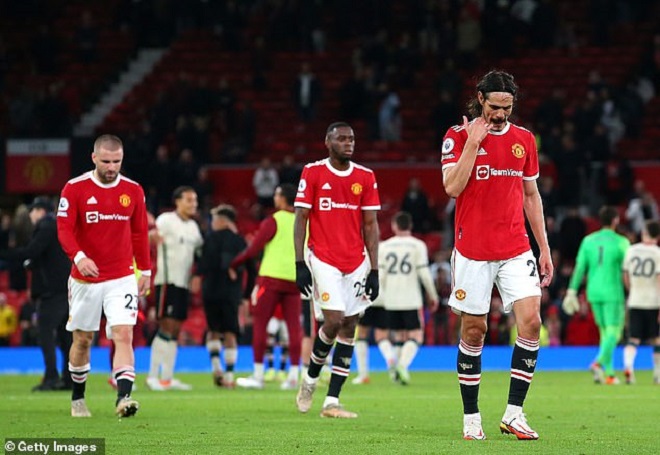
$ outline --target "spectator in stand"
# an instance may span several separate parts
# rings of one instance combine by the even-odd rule
[[[576,143],[572,135],[565,133],[562,138],[561,149],[561,154],[556,158],[555,163],[557,167],[558,175],[558,181],[562,183],[559,192],[560,203],[563,205],[575,205],[581,203],[581,185],[584,175],[584,157],[581,150]]]
[[[443,89],[440,93],[438,104],[433,109],[430,116],[430,125],[434,132],[434,148],[439,149],[441,145],[444,133],[450,127],[454,125],[455,119],[460,117],[460,109],[453,94],[448,89]]]
[[[7,298],[6,294],[0,292],[0,347],[4,347],[9,346],[11,337],[18,327],[17,316],[15,311],[7,302]]]
[[[408,183],[408,187],[402,201],[401,207],[401,211],[410,213],[412,218],[412,232],[417,233],[427,233],[430,227],[429,212],[430,214],[428,198],[421,186],[420,181],[416,178],[411,178]]]
[[[38,74],[53,74],[58,71],[58,56],[60,52],[60,46],[58,38],[52,32],[50,25],[46,23],[39,26],[38,32],[34,36],[31,41],[30,46],[34,60],[35,68]]]
[[[81,63],[89,63],[97,59],[98,53],[98,29],[94,24],[94,20],[91,12],[86,10],[82,14],[80,23],[74,33],[73,43],[77,50],[78,58]]]
[[[657,202],[651,193],[645,189],[644,181],[638,179],[635,183],[635,193],[629,202],[625,214],[632,230],[639,240],[646,222],[660,219]]]
[[[629,161],[621,157],[614,156],[606,163],[606,177],[604,194],[608,205],[617,205],[624,204],[633,192],[634,180],[634,173]]]
[[[571,263],[575,261],[580,244],[582,240],[587,234],[587,226],[585,220],[580,216],[578,206],[569,206],[564,217],[561,222],[559,228],[559,249],[562,261]]]
[[[297,188],[300,178],[302,171],[302,167],[297,164],[294,160],[294,156],[289,154],[284,156],[282,163],[279,170],[279,183],[284,184],[288,183],[293,185]]]
[[[397,142],[401,140],[402,132],[401,102],[397,93],[394,89],[384,84],[380,90],[384,95],[379,108],[379,125],[380,139],[387,142]]]
[[[214,186],[213,182],[209,176],[209,171],[207,167],[203,166],[197,170],[197,178],[192,186],[198,196],[199,209],[200,213],[208,213],[213,202]]]
[[[367,89],[364,78],[364,70],[361,68],[357,68],[352,77],[343,84],[339,93],[341,117],[351,120],[363,118],[368,100],[368,96]]]
[[[481,28],[478,19],[474,17],[468,6],[464,6],[460,13],[456,30],[456,48],[460,61],[461,66],[470,69],[476,65],[477,61],[477,54],[480,47],[482,39]]]
[[[216,126],[222,134],[227,135],[235,131],[236,125],[236,113],[235,109],[236,101],[236,95],[227,78],[223,76],[218,83],[218,87],[214,95],[215,99],[214,101],[216,112],[216,117],[215,124]]]
[[[537,108],[535,116],[537,129],[540,134],[544,134],[550,131],[554,128],[561,127],[564,122],[564,111],[566,104],[566,95],[564,90],[559,87],[555,87],[552,92],[552,95],[541,102]]]
[[[315,118],[318,103],[320,99],[322,90],[320,82],[312,72],[309,63],[305,62],[301,65],[301,70],[296,79],[293,86],[293,95],[294,105],[302,122],[308,123]],[[272,198],[272,194],[269,196]]]
[[[199,168],[192,150],[188,148],[181,150],[179,158],[174,167],[175,185],[176,187],[183,186],[193,186],[196,181]]]
[[[546,49],[553,45],[558,25],[558,17],[556,7],[551,0],[541,0],[532,14],[531,43],[534,48]]]
[[[259,204],[268,208],[273,207],[273,197],[275,190],[279,183],[279,177],[269,158],[263,158],[253,177],[253,185]]]
[[[175,186],[173,181],[174,175],[174,167],[170,159],[168,146],[163,144],[158,147],[156,151],[156,155],[154,160],[149,166],[150,172],[149,185],[151,194],[151,188],[153,188],[158,201],[158,209],[153,211],[153,213],[159,213],[160,209],[169,205],[170,201],[170,196]]]

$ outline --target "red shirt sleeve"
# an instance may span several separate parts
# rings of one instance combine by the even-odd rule
[[[378,190],[378,186],[376,180],[374,172],[369,172],[366,177],[366,181],[364,190],[362,194],[361,205],[361,210],[380,210],[381,207]]]
[[[275,220],[272,216],[263,220],[253,240],[249,246],[235,258],[231,262],[230,267],[234,268],[239,266],[249,259],[255,257],[275,235],[277,230],[277,225]]]
[[[443,170],[456,164],[462,153],[467,136],[463,127],[461,126],[454,126],[449,128],[444,137],[441,149],[441,156],[442,168]]]
[[[310,168],[306,166],[303,170],[299,183],[296,198],[294,204],[295,207],[312,208],[314,203],[314,186],[311,180],[313,177]]]
[[[137,186],[137,199],[136,206],[131,219],[131,233],[133,252],[138,270],[150,272],[151,270],[150,250],[148,234],[148,224],[144,191],[141,186]]]
[[[77,199],[72,186],[68,182],[62,190],[58,207],[57,216],[57,224],[58,238],[63,250],[73,262],[76,255],[82,251],[75,234],[76,230],[76,223],[78,215]]]
[[[533,180],[537,178],[539,174],[539,163],[535,137],[530,133],[530,139],[528,142],[528,150],[526,154],[526,159],[523,170],[523,180]]]

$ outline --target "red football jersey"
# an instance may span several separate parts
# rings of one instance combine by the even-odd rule
[[[112,184],[104,184],[97,180],[91,171],[67,182],[62,191],[57,213],[58,237],[63,249],[72,261],[83,255],[92,259],[100,270],[97,278],[83,276],[74,264],[71,273],[73,278],[89,282],[101,282],[134,274],[133,257],[139,270],[150,272],[151,267],[148,234],[148,226],[144,192],[139,184],[120,175]]]
[[[335,267],[344,273],[351,273],[363,262],[365,253],[365,245],[362,233],[362,210],[380,210],[380,201],[375,176],[372,170],[351,162],[348,170],[342,171],[334,169],[329,162],[329,158],[304,166],[294,206],[310,209],[308,247],[320,260]]]
[[[530,249],[529,239],[526,233],[523,205],[523,180],[536,180],[539,173],[538,157],[535,139],[531,132],[509,122],[501,132],[490,132],[480,144],[473,169],[465,188],[456,201],[455,230],[455,247],[465,257],[475,260],[502,260],[514,257]],[[449,129],[445,135],[442,147],[442,169],[456,165],[467,139],[467,131],[460,125]]]

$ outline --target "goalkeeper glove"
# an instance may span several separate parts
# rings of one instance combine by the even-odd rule
[[[378,297],[379,293],[379,286],[378,269],[372,269],[369,273],[366,279],[365,286],[365,292],[366,294],[372,302]]]
[[[310,271],[304,261],[296,261],[296,282],[297,286],[301,292],[307,296],[311,296],[312,284],[312,276]]]
[[[580,304],[577,295],[577,291],[572,289],[568,289],[562,303],[562,308],[565,313],[569,315],[572,315],[577,312],[580,308]]]

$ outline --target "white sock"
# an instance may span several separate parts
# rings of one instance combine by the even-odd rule
[[[355,345],[355,353],[357,365],[357,372],[359,377],[366,377],[369,375],[368,364],[368,342],[365,340],[358,340]]]
[[[388,367],[389,368],[394,365],[394,361],[393,348],[391,343],[389,339],[382,339],[378,344],[378,348],[382,355],[385,360]]]
[[[224,356],[225,364],[229,370],[229,365],[230,365],[234,366],[237,360],[238,352],[237,348],[225,348],[224,352]]]
[[[300,374],[300,367],[297,365],[291,365],[289,371],[288,378],[289,380],[298,381]]]
[[[407,370],[414,359],[418,351],[418,343],[414,340],[407,340],[402,347],[400,356],[398,361],[398,365]]]
[[[393,347],[393,352],[392,361],[393,365],[397,365],[396,364],[401,355],[402,343],[397,342]]]
[[[471,420],[476,419],[481,422],[481,417],[480,413],[476,413],[474,414],[464,414],[464,425],[468,423]]]
[[[634,364],[637,351],[637,346],[632,344],[627,344],[624,348],[623,355],[624,369],[629,370],[634,370]]]
[[[172,340],[167,343],[165,354],[162,365],[162,375],[161,379],[164,381],[171,381],[173,378],[176,360],[177,355],[178,345],[177,341]]]
[[[660,352],[658,352],[654,351],[653,356],[654,374],[654,378],[656,378],[660,381]]]
[[[260,381],[264,381],[264,364],[262,363],[255,363],[254,366],[254,378]]]
[[[336,397],[326,396],[326,397],[323,404],[324,409],[326,406],[333,405],[337,405],[339,404],[339,400],[338,397]]]
[[[220,340],[209,340],[206,344],[207,351],[211,354],[217,353],[218,355],[212,355],[211,357],[212,371],[222,371],[222,366],[220,360],[219,354],[220,354],[222,347]]]
[[[152,342],[151,348],[149,378],[158,378],[161,366],[163,363],[168,342],[164,339],[157,335],[156,335]]]
[[[300,377],[303,378],[307,376],[308,366],[309,365],[303,365],[301,368]]]
[[[509,404],[508,403],[504,414],[503,420],[509,420],[515,416],[516,415],[522,412],[522,407]]]
[[[306,372],[304,376],[303,374],[303,379],[306,383],[311,384],[315,384],[318,382],[320,375],[318,377],[314,378],[309,377],[308,373]]]

